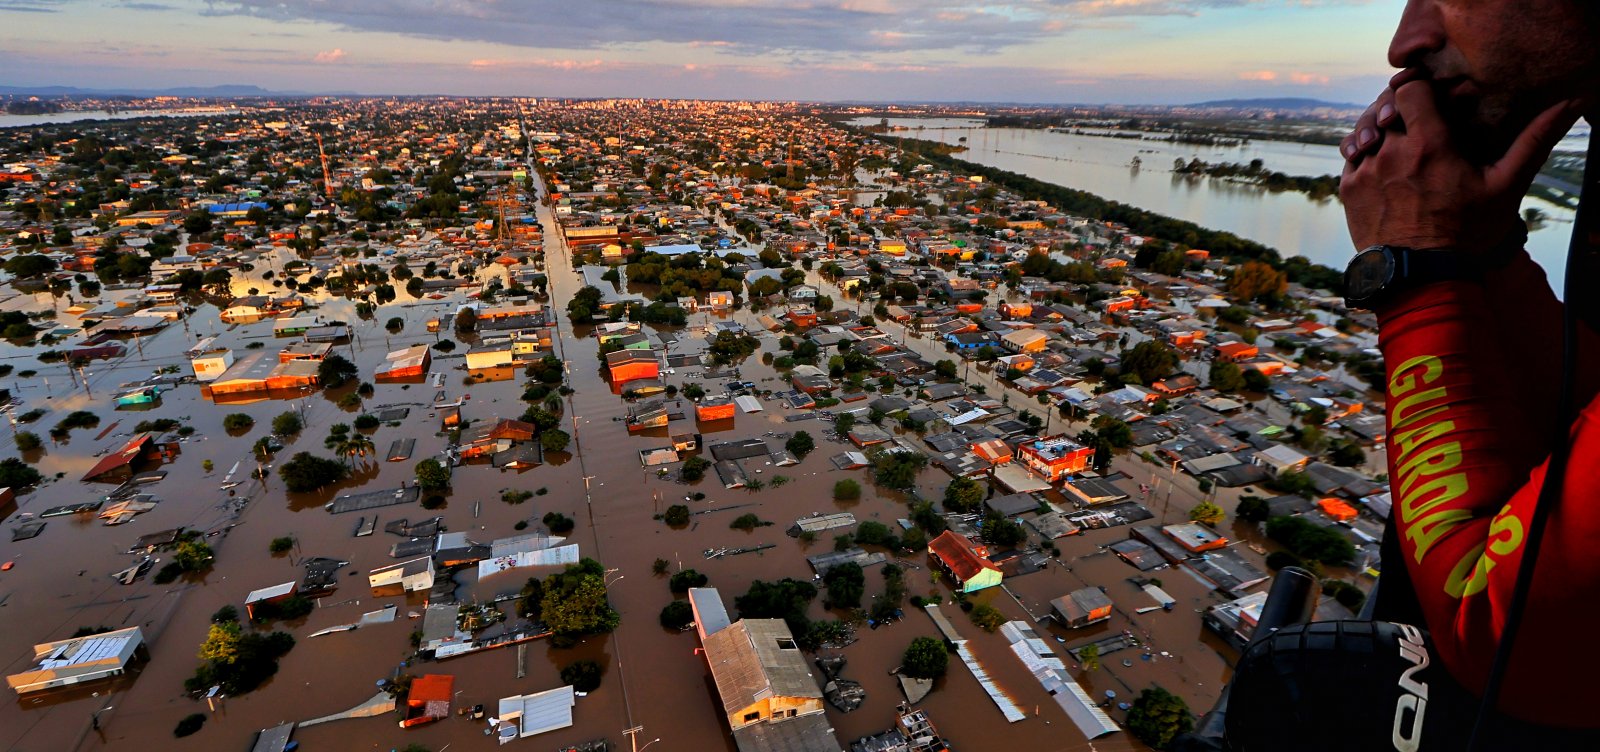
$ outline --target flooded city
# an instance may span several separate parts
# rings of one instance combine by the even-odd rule
[[[0,747],[17,750],[178,749],[643,749],[1148,750],[1129,720],[1170,696],[1190,723],[1218,700],[1275,568],[1306,565],[1325,581],[1318,618],[1350,617],[1371,585],[1388,504],[1374,321],[1321,289],[1331,271],[1284,265],[1270,248],[1198,226],[1182,238],[1089,215],[938,164],[940,149],[845,125],[861,113],[764,104],[533,100],[418,101],[294,107],[158,121],[47,125],[0,133],[8,179],[0,213],[8,336],[0,385],[8,396],[6,531],[0,542],[0,656],[16,694],[0,711]],[[936,671],[907,651],[919,637],[940,646]],[[106,671],[65,655],[110,650]]]

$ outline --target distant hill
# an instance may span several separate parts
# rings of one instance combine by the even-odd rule
[[[1348,103],[1330,102],[1306,98],[1257,98],[1255,99],[1233,99],[1206,101],[1186,106],[1195,108],[1228,109],[1283,110],[1346,109],[1363,109],[1365,106]]]

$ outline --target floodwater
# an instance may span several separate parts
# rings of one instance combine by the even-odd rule
[[[111,121],[158,117],[181,117],[212,116],[224,114],[236,114],[233,109],[207,108],[195,110],[134,110],[128,111],[78,110],[32,115],[13,115],[0,113],[0,129],[8,128],[95,121]]]
[[[564,650],[533,642],[520,680],[515,647],[405,669],[456,675],[458,708],[557,687],[560,667],[585,658],[607,667],[601,689],[577,701],[574,727],[515,744],[538,750],[605,737],[625,750],[624,729],[641,725],[640,746],[657,737],[664,750],[734,749],[694,634],[666,632],[655,617],[674,596],[650,567],[656,558],[708,574],[728,605],[755,580],[811,576],[803,556],[832,548],[827,539],[807,544],[782,532],[799,516],[843,510],[891,524],[908,513],[898,494],[875,494],[866,471],[835,472],[827,459],[848,447],[824,439],[822,421],[784,422],[781,406],[698,429],[721,439],[805,429],[817,439],[817,451],[792,469],[746,464],[763,479],[785,475],[790,483],[758,492],[721,490],[712,476],[690,488],[640,466],[638,451],[664,444],[660,436],[629,436],[620,420],[628,406],[603,380],[594,339],[563,321],[557,354],[566,360],[574,389],[562,419],[576,436],[570,455],[521,473],[474,464],[457,468],[447,507],[433,512],[413,505],[381,508],[376,535],[351,537],[359,513],[332,516],[321,507],[340,492],[393,488],[411,479],[414,462],[441,452],[447,442],[430,411],[432,384],[378,384],[365,406],[408,405],[412,411],[403,425],[370,432],[380,454],[397,437],[418,439],[411,460],[395,463],[358,457],[352,479],[316,494],[286,494],[277,475],[224,492],[218,486],[236,461],[241,481],[253,467],[249,448],[281,411],[298,410],[308,426],[275,459],[303,450],[327,456],[319,441],[332,425],[360,414],[335,403],[354,386],[300,397],[217,406],[201,399],[193,384],[171,391],[152,411],[114,411],[115,388],[169,364],[188,368],[182,352],[211,333],[274,345],[269,322],[225,326],[208,303],[187,320],[143,339],[120,361],[90,365],[83,386],[61,365],[37,365],[35,349],[10,349],[3,361],[39,374],[8,379],[25,406],[51,412],[31,429],[41,434],[72,409],[92,410],[102,423],[28,456],[46,475],[65,474],[18,501],[23,512],[94,498],[113,487],[77,481],[101,452],[120,446],[139,420],[172,416],[195,428],[164,481],[145,487],[164,501],[154,510],[119,528],[80,518],[52,518],[39,538],[15,543],[0,538],[0,560],[17,562],[0,580],[0,662],[9,674],[24,666],[32,643],[64,638],[81,626],[144,626],[152,659],[137,676],[44,700],[24,699],[0,703],[0,749],[56,751],[147,748],[153,741],[173,750],[244,749],[257,729],[339,712],[367,700],[410,652],[408,610],[422,610],[421,596],[374,598],[361,575],[392,562],[384,523],[442,515],[448,528],[487,542],[555,510],[578,521],[569,539],[610,568],[611,598],[623,617],[619,631]],[[1101,670],[1080,679],[1095,697],[1110,689],[1122,700],[1157,682],[1184,696],[1198,712],[1210,706],[1228,673],[1218,645],[1201,627],[1198,611],[1221,600],[1182,572],[1158,572],[1179,608],[1134,615],[1151,601],[1128,581],[1138,573],[1098,548],[1127,534],[1114,528],[1061,541],[1062,564],[1017,578],[977,596],[1016,620],[1044,614],[1049,600],[1090,583],[1105,587],[1119,607],[1111,622],[1075,632],[1048,629],[1066,640],[1057,650],[1129,629],[1151,642],[1150,659],[1134,649],[1105,656]],[[178,719],[207,708],[181,691],[212,613],[224,605],[240,606],[247,592],[300,577],[297,560],[315,555],[350,560],[340,587],[303,620],[277,624],[300,640],[273,679],[252,694],[221,700],[204,730],[183,740],[169,736]],[[1009,725],[958,659],[922,706],[957,749],[976,750],[1023,746],[1044,752],[1086,749],[1083,738],[997,635],[985,634],[948,604],[945,610],[991,674],[1030,716]],[[860,641],[842,651],[869,698],[854,714],[828,713],[842,743],[889,727],[901,696],[889,673],[912,637],[936,635],[932,621],[907,604],[905,620],[877,630],[859,629]],[[123,587],[108,576],[132,562],[123,551],[140,535],[177,526],[215,532],[216,567],[203,577],[158,586],[147,578]],[[409,744],[488,749],[481,725],[457,718],[407,732],[388,718],[339,721],[295,732],[308,750],[394,749]],[[354,342],[336,347],[368,377],[390,349],[456,335],[424,328],[428,318],[449,318],[459,300],[414,300],[403,292],[357,328]],[[433,361],[449,398],[466,397],[463,416],[475,422],[522,414],[520,379],[463,386],[462,349]],[[559,310],[581,284],[556,236],[547,234],[553,305]],[[308,640],[305,635],[393,603],[401,605],[398,622]],[[698,350],[711,315],[697,313],[686,327],[656,329],[675,355]],[[528,573],[515,571],[480,582],[460,574],[462,601],[518,590]],[[707,495],[687,529],[671,529],[653,516],[696,490]],[[919,553],[902,562],[911,594],[950,593],[930,581],[927,556]],[[319,292],[317,313],[330,320],[357,321],[350,301]],[[830,488],[841,477],[857,477],[867,491],[859,502],[835,503]],[[742,365],[741,378],[778,389],[777,375],[755,355]],[[1179,520],[1200,495],[1182,478],[1169,518]],[[705,560],[701,550],[775,543],[765,552]],[[919,493],[937,499],[948,478],[932,467],[919,478]],[[221,427],[230,411],[253,415],[256,427],[234,437]],[[748,532],[729,529],[728,522],[747,511],[775,524]],[[1100,751],[1142,748],[1125,732],[1094,743]],[[1164,471],[1124,460],[1118,467],[1147,483]],[[546,490],[518,506],[499,500],[503,489]],[[706,382],[705,368],[678,368],[670,383]],[[271,555],[267,542],[287,534],[298,540],[290,554]],[[235,286],[271,286],[258,277],[274,263],[267,259]],[[930,358],[947,357],[928,339],[905,339]],[[395,315],[405,320],[404,331],[390,336],[379,323]],[[975,368],[970,379],[1000,393],[992,374]],[[867,599],[884,589],[877,569],[868,571]],[[730,315],[757,332],[756,312],[740,310]],[[813,274],[811,281],[844,302],[844,296]],[[762,335],[764,352],[777,350],[774,336]],[[819,597],[810,615],[824,617]]]
[[[1343,269],[1353,252],[1342,205],[1337,198],[1315,199],[1295,191],[1277,192],[1220,179],[1188,177],[1171,172],[1174,159],[1245,163],[1260,158],[1268,169],[1291,175],[1338,175],[1344,162],[1333,146],[1258,140],[1226,147],[1107,137],[1021,128],[985,128],[979,120],[891,118],[889,124],[914,129],[887,133],[968,147],[954,157],[1025,175],[1238,235],[1278,249],[1283,258],[1299,255],[1334,269]],[[1522,206],[1541,209],[1550,219],[1529,235],[1528,251],[1546,270],[1553,288],[1559,290],[1574,212],[1530,196]],[[1576,131],[1561,147],[1583,150]],[[861,118],[855,125],[876,125],[876,118]],[[1132,167],[1135,156],[1142,164]]]

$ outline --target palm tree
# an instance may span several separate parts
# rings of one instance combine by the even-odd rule
[[[1099,650],[1098,645],[1090,644],[1081,649],[1078,654],[1082,667],[1085,672],[1092,672],[1100,669]]]
[[[326,438],[324,444],[325,448],[331,451],[337,457],[344,461],[347,453],[345,450],[349,440],[347,436],[331,436]]]
[[[366,458],[370,452],[375,457],[375,444],[368,438],[358,434],[342,442],[340,448],[345,457],[353,457],[358,455],[363,458],[363,464],[366,464]]]

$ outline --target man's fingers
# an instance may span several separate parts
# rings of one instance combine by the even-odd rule
[[[1359,162],[1361,158],[1377,151],[1383,140],[1383,129],[1391,122],[1396,121],[1393,103],[1393,91],[1386,88],[1358,119],[1355,126],[1348,136],[1340,142],[1340,153],[1349,161]]]
[[[1574,101],[1563,101],[1542,112],[1519,134],[1503,158],[1488,168],[1486,175],[1488,186],[1492,192],[1515,190],[1525,191],[1555,147],[1574,125],[1581,112],[1581,107]]]
[[[1431,81],[1417,80],[1406,84],[1396,90],[1394,106],[1399,118],[1403,120],[1406,133],[1420,137],[1426,143],[1448,143],[1449,133],[1447,126],[1438,110]]]
[[[1394,89],[1385,89],[1374,104],[1376,117],[1376,125],[1380,128],[1388,128],[1400,125],[1400,121],[1397,117],[1398,112],[1394,105]]]

